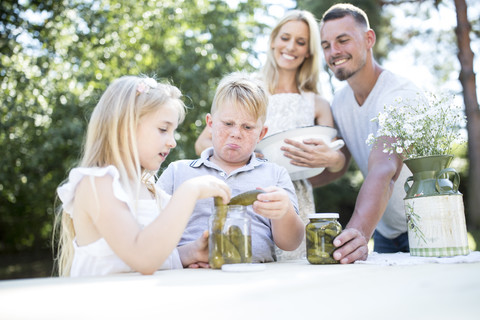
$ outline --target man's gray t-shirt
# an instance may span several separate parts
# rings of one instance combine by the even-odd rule
[[[246,165],[228,174],[208,159],[213,153],[213,147],[203,151],[199,160],[181,160],[173,162],[165,169],[156,185],[171,195],[185,180],[204,175],[212,175],[225,181],[232,191],[232,196],[261,187],[277,186],[286,190],[294,206],[296,212],[298,213],[298,206],[293,184],[285,168],[261,159],[256,158],[253,152],[250,162]],[[262,217],[253,211],[252,206],[247,206],[247,212],[252,222],[252,262],[270,262],[276,260],[273,238],[270,219]],[[179,243],[181,245],[194,241],[199,238],[204,231],[208,229],[208,221],[213,211],[213,198],[198,200],[190,219]]]

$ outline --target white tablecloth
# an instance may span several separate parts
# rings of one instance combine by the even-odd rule
[[[408,253],[381,254],[374,252],[370,253],[366,261],[356,261],[355,264],[364,264],[387,265],[414,265],[432,263],[444,264],[465,263],[469,263],[480,262],[480,251],[473,251],[468,255],[463,256],[443,257],[426,257],[412,256]]]
[[[88,319],[206,319],[273,320],[290,319],[365,319],[382,320],[445,319],[478,320],[480,316],[480,263],[424,263],[412,265],[385,263],[368,264],[376,260],[392,261],[393,256],[373,255],[367,262],[347,265],[311,265],[305,260],[269,263],[263,271],[249,272],[227,272],[209,269],[189,269],[160,271],[151,276],[129,274],[87,278],[53,278],[0,281],[0,319],[14,320],[19,319]]]

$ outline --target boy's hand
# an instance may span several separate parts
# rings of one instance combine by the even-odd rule
[[[208,231],[204,231],[202,235],[196,240],[178,248],[179,253],[183,266],[189,268],[209,268],[208,259],[209,252],[208,251]]]
[[[291,205],[290,199],[286,191],[282,188],[274,186],[261,189],[267,192],[262,193],[257,196],[257,200],[253,204],[253,210],[258,214],[264,217],[274,220],[283,218],[288,211]]]

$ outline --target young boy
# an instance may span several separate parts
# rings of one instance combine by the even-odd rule
[[[213,147],[202,152],[200,159],[194,160],[182,160],[171,163],[158,180],[157,185],[168,193],[173,193],[182,182],[193,177],[209,174],[224,180],[230,187],[234,196],[243,192],[260,188],[267,192],[258,195],[256,201],[246,209],[252,220],[252,262],[270,262],[276,260],[274,244],[283,250],[295,250],[300,244],[304,236],[304,225],[299,216],[297,201],[293,185],[285,168],[255,157],[254,149],[259,141],[265,136],[268,128],[264,126],[268,101],[267,94],[261,83],[244,73],[234,73],[225,77],[220,83],[216,91],[210,114],[206,115],[206,125],[211,128]],[[198,200],[188,224],[179,243],[181,245],[198,239],[208,227],[208,220],[213,211],[213,199]]]

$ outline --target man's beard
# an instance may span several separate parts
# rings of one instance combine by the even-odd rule
[[[347,80],[353,76],[359,71],[366,65],[366,61],[364,59],[355,70],[349,70],[345,68],[341,68],[337,69],[334,73],[336,78],[341,81]]]
[[[358,70],[353,71],[349,71],[345,69],[339,69],[335,71],[335,76],[338,80],[343,81],[348,79],[354,75]]]

